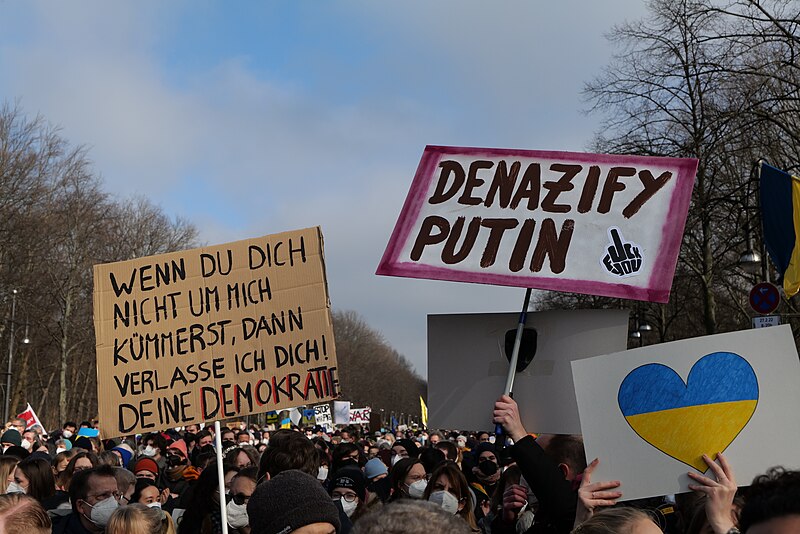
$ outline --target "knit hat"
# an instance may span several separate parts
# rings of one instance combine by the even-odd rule
[[[360,468],[348,466],[339,470],[334,474],[330,488],[331,492],[337,488],[345,488],[353,490],[362,502],[366,501],[366,486],[367,482],[365,477]]]
[[[111,450],[117,452],[121,456],[122,462],[122,467],[127,467],[130,461],[133,456],[133,452],[129,445],[123,443],[123,444],[116,446]]]
[[[175,449],[181,452],[184,458],[188,459],[188,449],[186,443],[183,439],[179,439],[174,442],[168,446],[167,450]]]
[[[17,446],[21,446],[21,435],[16,429],[12,428],[5,431],[0,438],[0,442],[9,444]]]
[[[476,464],[480,461],[480,455],[484,452],[489,452],[496,453],[496,449],[494,444],[487,442],[482,442],[476,447],[472,451],[474,455]]]
[[[373,458],[366,463],[364,469],[365,476],[370,480],[374,479],[374,478],[383,474],[388,474],[388,470],[386,466],[381,459],[377,458]]]
[[[252,534],[287,534],[301,527],[316,523],[331,523],[339,532],[340,526],[339,513],[337,507],[316,478],[298,470],[288,470],[280,473],[257,486],[248,503],[247,510]]]
[[[156,462],[150,458],[140,458],[135,464],[133,471],[135,475],[142,471],[149,471],[158,476],[158,466]]]

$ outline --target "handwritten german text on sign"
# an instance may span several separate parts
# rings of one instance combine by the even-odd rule
[[[697,160],[553,152],[428,146],[425,151],[403,209],[379,267],[378,274],[550,289],[662,302],[667,302],[676,263],[697,165]]]
[[[108,437],[281,409],[332,399],[338,395],[337,367],[324,266],[322,234],[317,227],[221,245],[95,266],[94,314],[97,343],[98,396],[100,421]]]

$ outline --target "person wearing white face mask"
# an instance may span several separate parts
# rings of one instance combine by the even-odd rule
[[[76,423],[72,422],[66,422],[62,428],[62,432],[61,437],[68,440],[72,438],[75,434],[77,427]]]
[[[16,457],[0,455],[0,487],[1,493],[12,493],[7,490],[7,488],[10,483],[14,481],[14,474],[16,466],[19,461]]]
[[[440,506],[446,511],[462,518],[472,531],[478,531],[469,485],[465,476],[459,467],[453,462],[445,462],[433,471],[430,478],[431,482],[427,485],[423,498]]]
[[[247,511],[247,505],[249,500],[256,488],[257,482],[256,478],[257,474],[257,468],[252,467],[250,468],[245,468],[236,475],[231,482],[229,498],[230,499],[226,506],[228,527],[230,527],[229,531],[238,534],[250,534],[249,517]]]
[[[167,465],[166,453],[167,451],[167,445],[165,437],[159,433],[153,433],[143,436],[139,453],[137,460],[144,457],[152,459],[157,464],[159,474],[165,472]]]
[[[389,502],[404,498],[422,499],[427,485],[426,473],[423,465],[418,459],[404,458],[396,463],[392,468],[390,475],[392,488]]]
[[[369,510],[380,505],[380,501],[375,494],[370,493],[367,489],[367,479],[361,470],[356,466],[346,466],[335,473],[331,480],[330,491],[334,501],[339,501],[345,514],[354,523]]]
[[[113,467],[103,465],[97,467],[77,472],[71,479],[69,493],[72,504],[72,513],[54,518],[53,534],[102,534],[111,516],[119,505],[118,501],[119,495]]]
[[[25,430],[22,435],[21,446],[28,451],[33,451],[37,450],[40,445],[37,439],[36,433],[31,430]]]
[[[401,439],[395,441],[391,448],[392,454],[392,467],[399,461],[404,458],[416,458],[419,456],[420,450],[412,440],[405,439]]]

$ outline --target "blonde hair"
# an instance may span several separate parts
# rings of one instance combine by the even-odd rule
[[[634,524],[642,520],[653,521],[652,517],[642,510],[628,507],[620,507],[603,510],[595,514],[589,519],[574,529],[571,534],[615,534],[630,531]]]
[[[8,477],[14,470],[19,461],[17,457],[6,455],[0,455],[0,489],[0,493],[4,494],[7,492],[8,482]]]
[[[31,496],[19,494],[0,495],[0,526],[5,534],[50,534],[52,527],[52,522],[44,508]]]
[[[150,508],[140,503],[134,503],[119,508],[112,514],[104,534],[175,534],[172,518],[167,513],[155,508]]]

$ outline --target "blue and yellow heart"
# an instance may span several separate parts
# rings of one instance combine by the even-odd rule
[[[685,383],[671,367],[656,363],[640,366],[629,373],[620,385],[618,402],[623,415],[630,426],[643,440],[668,455],[702,472],[709,469],[701,457],[704,453],[714,458],[717,453],[725,450],[747,424],[755,411],[758,400],[758,381],[752,366],[741,356],[728,352],[715,352],[702,357],[694,364]]]

